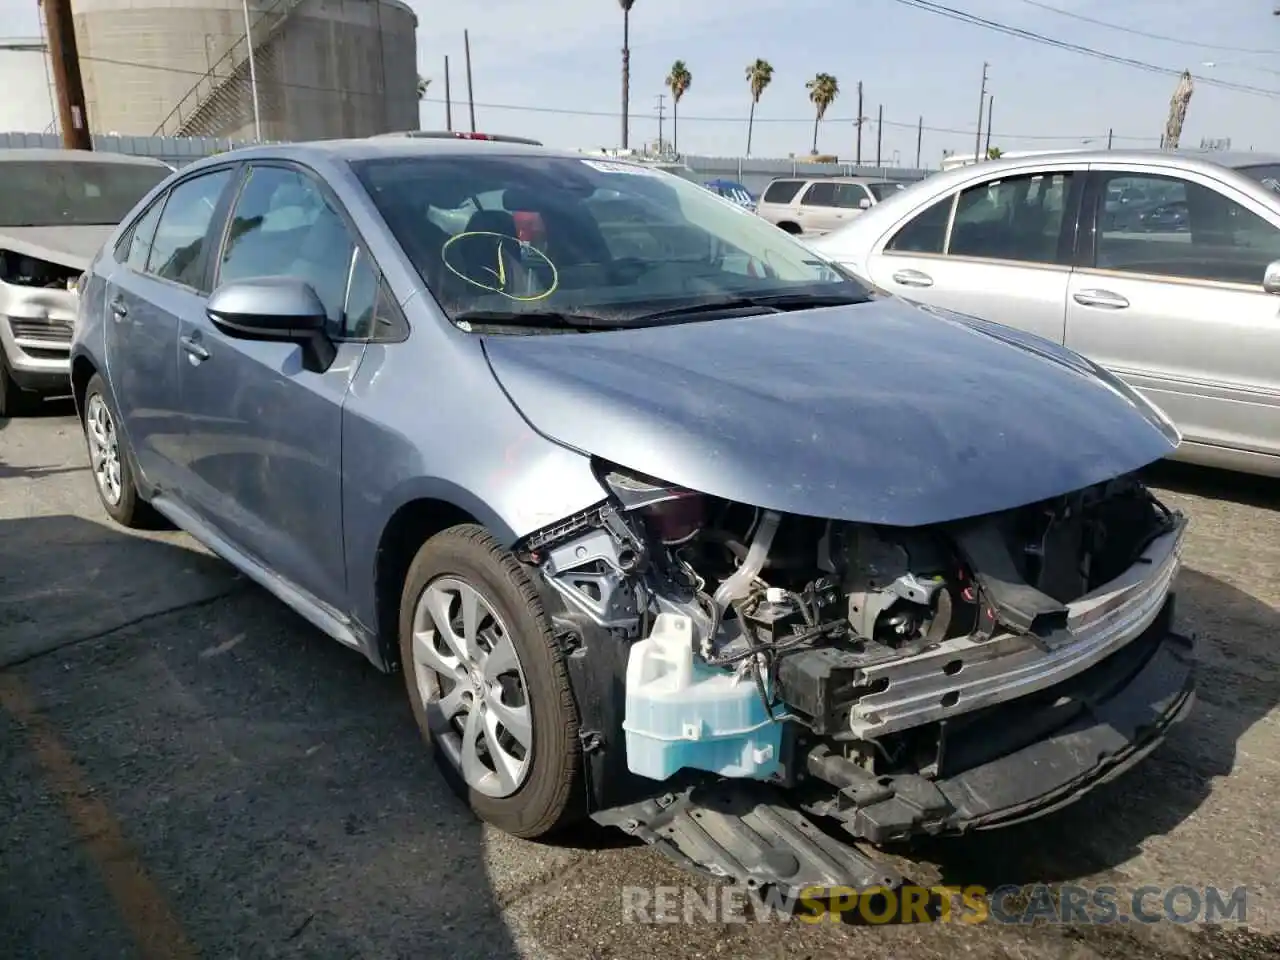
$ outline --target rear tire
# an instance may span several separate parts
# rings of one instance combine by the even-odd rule
[[[99,374],[94,374],[87,385],[84,397],[84,430],[95,487],[103,507],[115,522],[130,529],[153,529],[165,526],[163,518],[141,496],[136,485],[132,455],[118,429],[118,417],[108,397],[104,382]]]
[[[578,718],[565,663],[540,596],[526,569],[479,525],[467,524],[450,528],[429,539],[416,554],[407,575],[400,606],[399,631],[401,662],[414,715],[447,782],[480,819],[516,836],[530,839],[549,835],[583,818],[585,793]]]

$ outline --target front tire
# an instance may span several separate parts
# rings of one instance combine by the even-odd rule
[[[534,839],[557,831],[583,816],[584,791],[577,716],[566,667],[538,592],[524,567],[480,526],[467,524],[448,529],[426,541],[411,564],[402,595],[399,624],[401,662],[415,717],[448,783],[482,820],[516,836]]]
[[[153,529],[163,525],[162,517],[140,496],[136,485],[131,457],[118,426],[118,418],[108,399],[104,382],[100,374],[94,374],[87,385],[84,397],[84,431],[96,491],[104,508],[114,521],[129,529]]]

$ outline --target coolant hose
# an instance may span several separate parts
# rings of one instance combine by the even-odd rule
[[[753,583],[763,569],[781,519],[779,514],[771,511],[765,511],[757,528],[746,557],[737,570],[723,581],[714,593],[713,600],[718,616],[722,617],[730,604],[747,596]]]

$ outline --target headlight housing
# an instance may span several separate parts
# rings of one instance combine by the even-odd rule
[[[676,546],[690,541],[705,525],[707,512],[706,497],[702,494],[654,478],[605,463],[598,463],[597,476],[625,512],[642,518],[647,529],[664,545]]]

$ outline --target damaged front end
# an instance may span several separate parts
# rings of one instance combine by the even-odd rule
[[[0,344],[11,373],[20,384],[31,389],[46,389],[60,385],[69,374],[69,354],[78,303],[78,282],[83,273],[80,269],[24,253],[0,248]]]
[[[892,875],[829,834],[875,843],[999,826],[1055,810],[1142,759],[1192,702],[1191,642],[1172,631],[1173,587],[1187,524],[1130,475],[1017,509],[925,527],[897,528],[784,514],[711,497],[599,463],[598,474],[611,495],[601,505],[517,545],[523,560],[541,569],[578,700],[594,818],[642,837],[691,865],[746,882],[787,887],[892,884]]]

